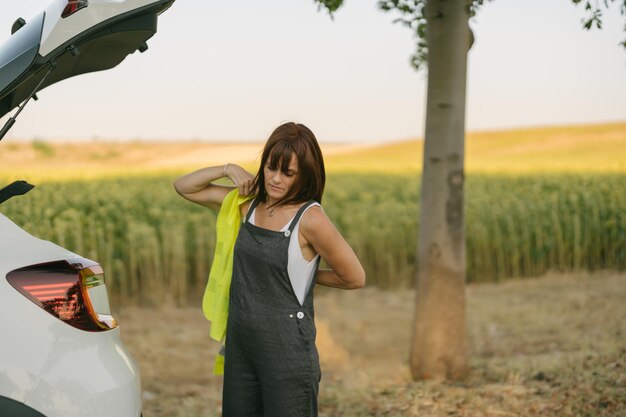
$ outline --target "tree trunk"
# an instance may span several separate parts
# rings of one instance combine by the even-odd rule
[[[421,195],[418,246],[418,267],[416,283],[416,299],[414,329],[410,357],[411,372],[414,379],[462,379],[468,372],[468,352],[465,317],[465,268],[464,197],[464,150],[467,55],[471,40],[467,0],[427,0],[425,8],[427,23],[428,63],[428,85],[425,142]]]

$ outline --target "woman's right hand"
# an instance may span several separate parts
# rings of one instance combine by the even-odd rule
[[[212,182],[225,177],[230,179],[238,189],[241,195],[247,195],[251,192],[254,179],[254,176],[236,164],[228,164],[202,168],[177,178],[173,183],[175,190],[184,198],[190,201],[210,208],[219,209],[226,195],[233,190],[232,186],[215,184]]]
[[[255,177],[255,176],[237,164],[232,164],[230,163],[225,165],[224,172],[227,178],[229,178],[233,183],[239,190],[239,194],[245,196],[249,195],[252,189]]]

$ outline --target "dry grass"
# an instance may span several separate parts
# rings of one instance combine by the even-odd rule
[[[213,143],[196,141],[180,142],[117,142],[97,141],[69,142],[15,141],[0,144],[0,178],[5,181],[24,178],[39,183],[71,179],[83,179],[154,174],[168,172],[185,172],[205,166],[228,162],[240,164],[253,171],[257,169],[259,155],[262,149],[262,143]],[[520,174],[525,173],[583,172],[626,172],[626,122],[609,124],[521,129],[468,133],[466,144],[466,167],[468,172]],[[322,142],[322,150],[325,156],[327,170],[331,172],[383,172],[396,173],[421,171],[423,152],[423,141],[416,139],[407,141],[378,144],[329,144]]]
[[[6,177],[13,179],[24,177],[32,181],[42,182],[77,179],[106,178],[133,175],[160,174],[167,172],[189,171],[206,166],[221,164],[227,162],[240,164],[254,171],[258,164],[263,144],[250,142],[228,143],[190,141],[170,142],[115,142],[99,141],[65,142],[21,141],[0,144],[0,178]],[[324,154],[330,156],[352,152],[369,146],[362,144],[324,144],[322,147]]]
[[[411,382],[407,362],[412,316],[413,293],[408,291],[383,291],[372,288],[351,292],[318,288],[316,303],[318,334],[317,345],[321,355],[323,373],[320,397],[320,415],[325,417],[390,416],[472,416],[596,416],[617,417],[626,411],[626,343],[626,274],[608,273],[551,275],[536,279],[514,280],[498,284],[468,285],[468,330],[472,352],[471,374],[465,381],[453,383]],[[131,307],[119,311],[125,342],[140,363],[144,389],[144,417],[201,417],[219,416],[222,379],[211,374],[214,355],[219,346],[208,338],[209,326],[198,308],[149,310]]]
[[[519,129],[479,132],[468,132],[465,151],[467,171],[485,173],[513,173],[597,172],[601,173],[626,171],[626,123],[618,123],[594,125]],[[423,156],[423,140],[414,140],[392,143],[339,155],[333,155],[327,158],[327,165],[334,171],[383,172],[421,171]]]

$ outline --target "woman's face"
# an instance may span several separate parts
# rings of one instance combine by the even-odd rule
[[[280,167],[281,165],[280,160],[276,167],[269,167],[269,159],[264,167],[265,187],[268,196],[273,200],[279,200],[286,196],[294,182],[298,173],[298,166],[297,159],[293,153],[291,157],[289,168],[286,173],[281,171]]]

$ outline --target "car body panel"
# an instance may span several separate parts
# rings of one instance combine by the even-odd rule
[[[0,345],[0,396],[4,396],[20,402],[25,402],[28,395],[36,384],[40,373],[62,330],[66,325],[27,299],[8,284],[3,275],[0,281],[1,304],[0,309],[0,325],[2,341]]]
[[[7,284],[5,278],[7,273],[15,269],[25,266],[65,259],[80,258],[78,255],[51,242],[34,237],[21,228],[4,215],[0,213],[0,277],[3,277],[2,282]]]
[[[141,394],[139,370],[132,357],[121,341],[119,328],[100,332],[88,332],[77,329],[56,318],[22,295],[5,280],[7,273],[20,267],[58,260],[72,261],[78,255],[51,242],[36,238],[22,229],[5,216],[0,213],[0,325],[2,341],[0,345],[0,395],[25,404],[49,417],[64,416],[96,417],[101,416],[138,417],[141,412]]]
[[[5,216],[0,213],[0,329],[2,329],[2,343],[0,343],[0,395],[24,402],[28,394],[35,384],[43,366],[65,324],[48,313],[27,299],[10,285],[6,279],[6,274],[12,270],[27,265],[76,256],[76,255],[52,243],[34,237],[23,230]]]
[[[4,90],[32,65],[38,54],[42,33],[45,14],[42,12],[31,19],[28,23],[15,33],[4,43],[0,49],[0,91]]]
[[[139,370],[130,354],[121,341],[119,328],[104,332],[84,332],[66,325],[41,372],[40,378],[25,403],[49,417],[85,416],[94,417],[138,417],[141,413],[141,392]]]

